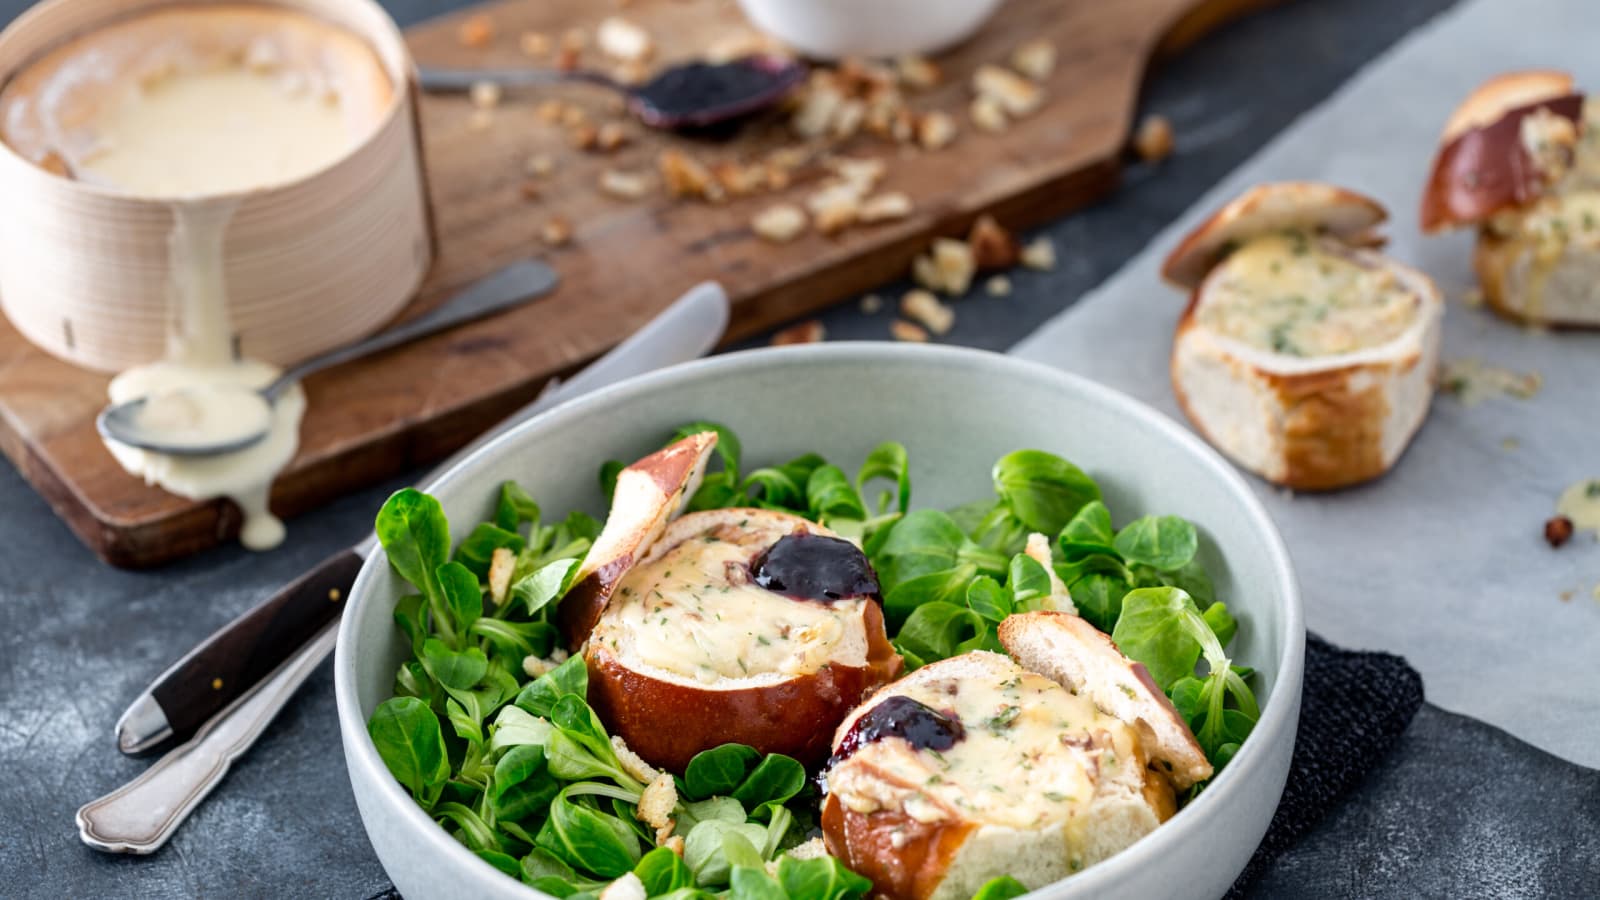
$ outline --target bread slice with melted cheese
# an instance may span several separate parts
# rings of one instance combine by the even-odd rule
[[[1200,225],[1169,257],[1163,271],[1168,280],[1192,290],[1189,303],[1178,321],[1170,371],[1178,402],[1199,431],[1238,464],[1275,483],[1301,490],[1333,489],[1376,478],[1393,466],[1426,416],[1433,393],[1444,304],[1437,289],[1428,277],[1375,251],[1375,228],[1386,215],[1374,200],[1330,185],[1292,182],[1257,186]]]
[[[1166,775],[1176,788],[1184,789],[1213,776],[1213,768],[1189,727],[1144,666],[1123,655],[1109,637],[1078,616],[1055,612],[1034,612],[1010,615],[998,627],[999,641],[1025,669],[1045,675],[1075,694],[1087,696],[1099,710],[1137,728],[1152,764]]]
[[[1543,70],[1504,73],[1480,85],[1454,113],[1446,127],[1423,200],[1422,223],[1426,232],[1468,225],[1479,229],[1474,264],[1488,305],[1500,315],[1521,322],[1562,327],[1600,327],[1600,101],[1583,98],[1567,73]]]
[[[729,742],[745,743],[764,753],[784,753],[812,765],[826,757],[831,730],[867,693],[898,675],[902,662],[888,642],[875,580],[867,593],[823,599],[797,597],[759,585],[752,570],[756,560],[785,537],[801,534],[835,538],[830,531],[803,518],[761,509],[722,509],[686,514],[672,523],[619,579],[586,641],[590,702],[607,725],[650,764],[681,773],[696,753]]]
[[[822,827],[829,852],[872,881],[877,894],[889,900],[965,900],[991,878],[1007,874],[1036,890],[1119,852],[1155,828],[1175,811],[1172,789],[1165,779],[1150,769],[1138,731],[1052,681],[998,654],[976,651],[926,665],[878,692],[842,723],[834,738],[835,759],[827,771]],[[895,698],[907,698],[959,725],[965,734],[942,748],[890,733],[862,742],[859,735],[896,717],[873,712]]]

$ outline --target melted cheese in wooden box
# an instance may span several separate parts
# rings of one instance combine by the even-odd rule
[[[796,599],[769,591],[751,582],[749,566],[754,557],[789,532],[788,523],[781,520],[718,527],[692,537],[629,572],[618,587],[594,636],[630,661],[704,683],[769,674],[792,676],[814,673],[832,661],[860,665],[864,661],[865,641],[861,624],[863,597],[829,603]]]
[[[1139,765],[1136,735],[1123,723],[1098,711],[1088,698],[1074,695],[1053,681],[1002,661],[1001,678],[918,678],[915,674],[895,684],[891,690],[960,720],[966,736],[944,751],[925,749],[909,753],[906,741],[892,736],[864,746],[828,775],[829,789],[847,809],[860,813],[899,808],[918,821],[931,822],[959,818],[1022,829],[1035,829],[1073,820],[1092,805],[1099,783],[1117,778],[1119,766]]]
[[[1368,349],[1396,339],[1415,323],[1420,299],[1388,269],[1365,264],[1339,244],[1298,233],[1283,233],[1254,238],[1227,257],[1210,275],[1203,286],[1197,321],[1213,332],[1274,353],[1300,357],[1322,357]]]

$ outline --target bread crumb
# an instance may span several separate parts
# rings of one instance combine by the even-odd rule
[[[910,215],[914,209],[910,196],[899,192],[890,192],[868,198],[860,205],[859,220],[866,224],[902,219]]]
[[[867,294],[860,299],[859,306],[861,313],[868,315],[874,315],[882,311],[884,307],[884,300],[880,295],[874,294]]]
[[[980,96],[972,101],[969,111],[969,115],[975,127],[981,130],[993,133],[1004,131],[1008,126],[1008,120],[1003,107],[999,101],[989,96]]]
[[[596,30],[596,43],[601,52],[613,59],[625,62],[640,62],[649,58],[655,49],[653,39],[646,30],[634,23],[619,16],[610,16],[602,21]]]
[[[925,150],[940,150],[953,142],[957,135],[958,131],[955,119],[947,113],[940,111],[932,111],[917,119],[916,132],[917,141]]]
[[[639,876],[632,872],[628,872],[613,881],[599,892],[599,900],[646,900],[647,892],[643,883]]]
[[[838,233],[856,222],[860,211],[860,191],[849,183],[837,183],[811,196],[806,202],[815,226],[820,233],[827,235]]]
[[[524,170],[526,174],[533,176],[547,176],[554,170],[554,160],[549,154],[540,153],[531,155],[525,163]]]
[[[907,342],[926,343],[929,339],[928,331],[917,325],[900,319],[895,319],[890,324],[890,334],[896,340]]]
[[[1486,364],[1477,358],[1463,358],[1443,361],[1438,376],[1438,391],[1455,395],[1464,406],[1472,406],[1489,398],[1503,395],[1521,399],[1531,399],[1542,387],[1542,376],[1537,372],[1519,373],[1500,367]]]
[[[493,19],[486,14],[479,13],[470,16],[458,26],[457,37],[460,44],[466,47],[474,49],[482,49],[488,47],[494,38],[496,30]]]
[[[1042,89],[1037,85],[1009,70],[990,64],[984,64],[973,74],[973,87],[980,99],[987,97],[999,104],[1008,115],[1015,117],[1027,116],[1038,110],[1043,103],[1044,95]]]
[[[854,99],[846,99],[838,105],[833,115],[829,132],[835,139],[844,140],[854,136],[860,129],[866,117],[867,107],[862,101]]]
[[[792,204],[780,204],[768,208],[757,215],[752,221],[752,230],[763,239],[775,243],[786,243],[797,237],[807,229],[808,221],[805,212]]]
[[[712,168],[714,176],[729,196],[744,196],[758,192],[767,183],[767,172],[765,166],[755,165],[743,165],[734,161],[721,161]]]
[[[925,57],[918,55],[906,55],[895,60],[895,68],[899,84],[915,89],[924,90],[935,86],[941,81],[941,73],[939,67]]]
[[[688,154],[675,149],[661,151],[657,161],[658,169],[669,194],[674,197],[702,199],[715,202],[723,199],[724,194],[720,185],[706,166]]]
[[[988,295],[994,297],[1002,297],[1009,296],[1012,292],[1013,287],[1009,278],[1004,275],[993,275],[985,283],[985,290]]]
[[[672,774],[660,772],[650,781],[643,791],[637,805],[637,813],[640,820],[653,828],[666,833],[660,834],[660,839],[664,839],[671,834],[673,823],[671,816],[678,799]]]
[[[496,547],[492,554],[490,566],[487,575],[487,581],[491,600],[496,606],[503,605],[507,597],[516,562],[516,555],[509,547]]]
[[[534,31],[526,31],[519,36],[519,48],[524,55],[536,58],[542,58],[550,54],[553,44],[549,36],[543,33]]]
[[[984,213],[975,220],[968,234],[967,243],[971,250],[976,267],[981,270],[1009,269],[1017,264],[1020,249],[1014,236],[990,215]]]
[[[490,81],[477,81],[470,86],[469,97],[473,106],[479,109],[492,109],[498,106],[502,97],[502,88],[498,83]]]
[[[1057,261],[1055,248],[1050,238],[1046,236],[1040,236],[1023,247],[1019,255],[1019,260],[1023,266],[1034,270],[1047,271],[1054,269]]]
[[[837,112],[846,100],[845,96],[829,82],[818,82],[815,74],[799,99],[798,105],[790,119],[791,130],[799,137],[808,139],[820,137],[830,132]]]
[[[799,860],[817,859],[829,857],[824,840],[820,837],[814,837],[789,849],[784,855]]]
[[[1013,51],[1010,61],[1014,69],[1036,82],[1043,81],[1051,75],[1057,62],[1057,52],[1053,43],[1044,38],[1037,38],[1021,44]]]
[[[900,311],[904,317],[921,325],[934,334],[941,335],[948,333],[954,325],[955,313],[951,307],[943,303],[930,291],[922,289],[912,289],[901,298]]]
[[[647,784],[653,782],[664,773],[652,766],[630,748],[619,735],[612,735],[610,741],[623,771],[629,776],[640,782]]]
[[[817,343],[824,341],[826,337],[825,327],[820,320],[812,319],[792,325],[777,332],[773,335],[769,342],[771,346],[782,346],[802,344]]]
[[[571,224],[563,217],[555,216],[545,222],[541,229],[541,237],[545,244],[551,247],[561,247],[570,243],[573,233]]]
[[[681,858],[684,854],[685,840],[681,835],[676,834],[663,841],[661,845],[666,847]]]
[[[621,171],[607,168],[600,176],[599,187],[605,193],[616,198],[628,200],[636,200],[645,196],[649,191],[651,184],[649,177],[643,173]]]
[[[825,162],[826,167],[844,183],[855,189],[857,193],[863,195],[873,189],[885,174],[887,170],[886,164],[882,159],[839,157],[830,159]]]
[[[612,152],[630,141],[630,135],[626,127],[620,123],[614,122],[607,122],[600,126],[596,135],[596,147],[605,152]]]
[[[1136,154],[1142,161],[1149,163],[1159,162],[1170,156],[1174,148],[1174,138],[1172,126],[1164,116],[1151,115],[1145,117],[1138,128],[1133,141],[1133,147]]]
[[[963,241],[945,238],[936,238],[931,248],[931,256],[933,271],[936,277],[936,284],[928,286],[952,296],[964,295],[970,286],[977,267],[973,249]]]

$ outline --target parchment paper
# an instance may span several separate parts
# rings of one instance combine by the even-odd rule
[[[1132,394],[1183,421],[1169,388],[1168,367],[1172,330],[1185,299],[1158,280],[1159,262],[1188,228],[1246,187],[1264,180],[1321,179],[1369,193],[1390,206],[1389,253],[1430,273],[1450,299],[1444,330],[1444,359],[1477,357],[1494,366],[1541,373],[1545,385],[1531,400],[1499,397],[1468,406],[1452,396],[1438,395],[1423,430],[1395,470],[1374,484],[1333,494],[1292,495],[1256,480],[1257,491],[1282,530],[1298,568],[1310,628],[1339,645],[1403,653],[1423,674],[1428,698],[1437,705],[1488,721],[1573,762],[1600,767],[1600,545],[1590,533],[1552,551],[1541,531],[1565,485],[1600,472],[1600,334],[1533,334],[1460,302],[1474,280],[1470,268],[1471,234],[1424,239],[1415,225],[1420,193],[1444,119],[1486,77],[1517,67],[1558,67],[1573,72],[1580,86],[1600,91],[1600,5],[1591,0],[1473,0],[1413,33],[1234,172],[1110,280],[1013,349],[1016,354],[1082,373]],[[1263,79],[1296,77],[1289,71],[1262,73]]]

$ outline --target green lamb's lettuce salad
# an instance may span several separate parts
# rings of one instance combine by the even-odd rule
[[[587,702],[586,664],[562,651],[553,613],[602,525],[581,511],[548,521],[533,496],[513,482],[501,486],[493,520],[477,524],[456,543],[437,499],[409,488],[392,495],[377,516],[376,531],[395,570],[413,589],[396,603],[394,616],[412,651],[395,675],[394,697],[381,703],[368,722],[370,737],[394,777],[439,824],[485,861],[547,894],[588,900],[618,878],[637,878],[646,897],[676,900],[856,900],[872,885],[830,856],[795,849],[815,834],[820,795],[797,760],[730,743],[697,754],[682,775],[662,776],[612,738]],[[884,442],[869,454],[853,478],[815,453],[745,472],[738,437],[720,425],[686,424],[671,439],[715,429],[720,467],[708,473],[689,503],[690,511],[751,505],[805,516],[860,544],[878,575],[889,632],[908,669],[977,649],[1003,652],[995,628],[1008,614],[1047,608],[1052,582],[1043,564],[1022,552],[1029,533],[1054,535],[1053,564],[1083,618],[1110,636],[1128,657],[1145,665],[1185,719],[1216,769],[1225,767],[1260,716],[1247,668],[1234,665],[1225,650],[1238,627],[1198,558],[1199,538],[1194,525],[1176,516],[1144,516],[1117,528],[1096,483],[1073,463],[1045,451],[1020,449],[999,459],[992,470],[995,496],[950,510],[912,509],[907,450]],[[652,779],[671,779],[671,837],[651,825]],[[1027,892],[1016,880],[1003,876],[984,885],[977,898],[1001,900]],[[608,498],[623,464],[608,461],[599,472],[600,485]],[[514,559],[509,578],[492,568]]]

